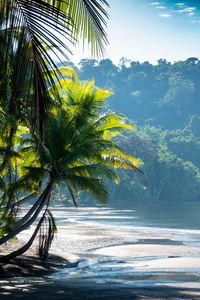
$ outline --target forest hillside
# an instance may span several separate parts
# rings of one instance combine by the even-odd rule
[[[146,200],[155,201],[172,201],[176,200],[185,201],[195,201],[199,200],[200,190],[200,62],[196,57],[191,57],[184,61],[180,61],[173,63],[160,59],[155,66],[147,61],[142,63],[133,61],[129,61],[124,58],[120,59],[120,63],[117,67],[110,59],[106,59],[99,62],[91,59],[82,59],[79,64],[77,70],[82,80],[94,79],[97,86],[111,89],[113,94],[106,108],[126,115],[130,121],[137,125],[137,130],[124,136],[120,142],[126,150],[142,160],[144,164],[142,168],[145,175],[121,172],[121,182],[119,186],[111,188],[111,192],[110,201],[120,201],[123,197],[123,203],[130,202],[130,198],[134,201]]]

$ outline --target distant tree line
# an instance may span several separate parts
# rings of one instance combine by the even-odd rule
[[[130,120],[138,126],[138,130],[134,133],[124,136],[120,141],[124,148],[134,155],[141,158],[144,163],[143,168],[145,175],[137,175],[121,172],[121,184],[111,192],[111,202],[123,200],[127,202],[145,199],[147,200],[160,201],[178,200],[182,201],[199,200],[200,188],[200,62],[196,57],[192,57],[184,61],[180,61],[173,63],[160,59],[155,66],[147,61],[142,63],[133,61],[129,61],[124,58],[120,60],[120,64],[117,67],[110,59],[106,59],[99,62],[95,60],[83,59],[79,62],[78,71],[82,80],[90,79],[94,79],[97,86],[109,88],[114,92],[107,108],[119,112],[128,116]]]

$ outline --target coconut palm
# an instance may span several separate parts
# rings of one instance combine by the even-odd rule
[[[10,128],[8,133],[9,137],[9,142],[4,147],[5,149],[3,158],[0,163],[0,172],[4,171],[9,161],[9,154],[13,146],[13,139],[17,130],[18,124],[25,122],[32,132],[36,131],[40,133],[40,140],[44,139],[44,124],[45,120],[51,100],[49,96],[49,86],[52,86],[61,74],[52,58],[52,53],[58,57],[67,57],[68,52],[70,52],[69,45],[75,44],[80,38],[90,44],[92,52],[97,55],[103,51],[103,46],[107,41],[104,29],[105,21],[107,14],[104,8],[107,4],[105,0],[95,1],[91,0],[71,1],[47,1],[2,0],[0,3],[0,60],[1,64],[0,79],[0,106],[8,116],[7,123]]]
[[[29,1],[21,0],[2,0],[0,3],[0,60],[1,64],[0,77],[0,105],[7,116],[6,121],[6,125],[1,130],[0,173],[1,184],[0,189],[4,188],[4,179],[12,181],[11,174],[16,174],[12,169],[13,154],[18,155],[14,150],[16,137],[18,130],[18,126],[25,125],[30,129],[30,133],[39,133],[39,139],[41,143],[44,138],[44,122],[52,103],[49,94],[49,87],[53,85],[60,75],[61,75],[52,57],[52,53],[58,58],[63,57],[67,58],[68,53],[71,53],[70,48],[70,44],[75,44],[80,39],[90,44],[93,54],[100,55],[107,40],[104,28],[106,24],[105,20],[107,16],[105,9],[106,1],[102,0],[76,0],[78,1],[64,0],[60,1],[38,0]],[[28,196],[12,203],[12,197],[6,197],[2,202],[2,207],[7,209],[16,208],[17,204],[24,202]],[[1,219],[5,223],[5,216],[9,212],[6,210]],[[10,223],[10,217],[7,222]]]
[[[30,239],[23,247],[8,255],[0,258],[0,262],[7,262],[11,259],[25,252],[32,244],[39,231],[41,231],[40,240],[40,253],[42,257],[46,256],[56,228],[52,214],[49,209],[50,195],[56,183],[65,182],[73,200],[76,205],[76,192],[83,189],[92,193],[100,200],[105,202],[107,195],[105,180],[110,179],[117,182],[119,178],[112,168],[125,168],[138,169],[139,161],[124,152],[111,140],[125,129],[131,129],[131,125],[125,123],[125,118],[110,112],[98,115],[109,92],[95,89],[93,82],[81,84],[76,80],[66,79],[63,69],[58,70],[52,57],[52,52],[56,56],[67,57],[70,43],[75,44],[78,39],[89,42],[92,52],[97,55],[102,53],[103,47],[107,40],[104,30],[105,20],[107,14],[104,7],[108,3],[104,0],[30,0],[1,0],[0,5],[0,41],[1,45],[0,56],[2,67],[0,82],[1,87],[0,102],[1,106],[10,119],[2,136],[5,137],[1,157],[0,174],[6,185],[3,191],[2,203],[4,211],[3,225],[0,243],[3,244],[34,223],[39,216],[39,221]],[[35,197],[34,203],[24,217],[18,220],[13,215],[13,211],[29,197]],[[28,127],[28,134],[17,134],[21,125]],[[48,234],[44,234],[43,230],[45,219],[48,223]],[[16,141],[17,138],[21,139],[19,146]],[[23,191],[23,197],[18,200],[18,195],[22,196]],[[62,92],[58,91],[63,85]]]
[[[58,78],[60,73],[51,57],[53,51],[64,56],[69,51],[68,44],[74,43],[80,38],[88,41],[92,48],[92,52],[98,54],[103,51],[103,45],[106,41],[106,36],[103,27],[105,23],[103,16],[107,18],[107,13],[100,4],[105,5],[107,1],[93,1],[89,0],[73,1],[42,1],[2,0],[0,3],[0,60],[1,64],[0,77],[0,106],[6,115],[6,126],[0,129],[2,137],[0,159],[0,177],[10,168],[9,164],[11,156],[15,147],[14,142],[19,125],[25,125],[33,131],[40,132],[40,140],[44,138],[44,123],[48,108],[51,103],[51,97],[49,97],[49,87],[53,85]],[[67,40],[62,39],[66,37]]]
[[[105,19],[107,16],[104,6],[109,4],[104,0],[61,0],[30,0],[2,0],[0,3],[0,21],[1,41],[3,52],[1,56],[1,66],[4,74],[5,84],[11,83],[9,99],[6,99],[10,114],[14,109],[20,111],[20,105],[27,107],[31,107],[31,113],[33,129],[38,129],[43,137],[44,122],[48,109],[49,96],[48,89],[54,82],[51,69],[58,79],[59,72],[52,58],[52,54],[58,57],[67,57],[70,52],[70,44],[75,44],[80,39],[87,42],[90,46],[93,54],[100,55],[107,40],[104,28],[106,24]],[[24,79],[28,80],[30,84],[26,84],[26,95],[23,99],[23,103],[17,99],[21,89]],[[16,67],[12,70],[12,64]]]
[[[32,236],[26,245],[19,249],[15,252],[0,258],[0,262],[5,262],[23,253],[30,247],[46,218],[50,226],[46,235],[42,234],[40,252],[43,258],[46,256],[52,239],[55,228],[52,214],[49,209],[50,198],[50,194],[56,183],[64,182],[67,187],[74,202],[76,205],[76,195],[79,190],[87,191],[91,193],[104,204],[108,196],[106,185],[107,180],[111,180],[116,183],[120,182],[118,176],[114,169],[123,168],[137,170],[141,161],[124,152],[112,139],[126,129],[130,130],[134,127],[126,122],[125,117],[116,114],[112,112],[105,112],[100,115],[99,114],[110,93],[109,91],[95,88],[93,82],[81,83],[75,77],[75,80],[66,80],[66,91],[60,99],[62,103],[62,108],[52,108],[50,117],[47,119],[45,129],[45,140],[43,144],[38,147],[39,141],[36,136],[34,141],[36,145],[37,154],[33,160],[26,165],[26,159],[24,162],[21,177],[13,184],[9,186],[5,195],[14,195],[22,188],[31,182],[36,182],[43,181],[42,192],[25,216],[15,223],[12,229],[0,239],[1,244],[16,236],[17,234],[26,229],[36,220],[43,209],[45,209],[40,219]]]

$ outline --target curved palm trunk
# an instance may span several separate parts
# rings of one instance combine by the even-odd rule
[[[17,250],[10,253],[9,254],[2,257],[0,257],[0,264],[6,264],[11,260],[23,254],[30,248],[34,241],[43,222],[45,217],[45,212],[39,222],[32,236],[26,244]]]
[[[39,214],[42,210],[45,204],[48,199],[48,195],[50,194],[53,183],[54,182],[50,181],[47,186],[43,193],[37,201],[39,204],[39,205],[32,217],[30,219],[29,217],[27,221],[26,222],[28,212],[25,216],[26,218],[21,218],[25,220],[24,221],[20,227],[19,224],[10,232],[6,235],[1,238],[0,241],[0,245],[4,244],[6,242],[17,235],[18,234],[32,225],[33,223],[37,218]]]
[[[52,185],[52,182],[50,181],[45,189],[42,194],[34,204],[31,209],[27,212],[27,214],[17,222],[16,222],[15,226],[16,228],[21,226],[22,225],[27,221],[29,220],[29,219],[40,205],[43,198],[47,197],[48,193],[48,190],[51,189]]]
[[[15,208],[16,207],[18,207],[30,199],[36,195],[36,192],[33,193],[28,195],[14,203],[1,207],[0,206],[0,210],[7,210],[11,209],[11,210]]]
[[[9,160],[11,147],[13,139],[13,137],[15,133],[15,132],[14,128],[12,128],[10,129],[9,140],[10,142],[6,149],[4,157],[2,162],[0,166],[0,172],[1,174],[7,165]]]

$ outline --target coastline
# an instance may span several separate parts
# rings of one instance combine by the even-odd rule
[[[0,277],[0,300],[31,299],[48,299],[79,300],[88,299],[101,300],[145,299],[200,299],[200,259],[200,251],[199,247],[200,239],[200,230],[186,230],[163,228],[128,226],[118,228],[107,223],[91,223],[85,222],[86,212],[69,211],[67,224],[59,223],[58,232],[52,246],[50,255],[48,260],[41,263],[35,255],[37,247],[37,240],[33,249],[24,256],[17,259],[11,264],[4,268],[8,275]],[[30,231],[26,231],[20,237],[20,244],[26,239]],[[93,214],[103,216],[103,212],[96,210],[92,214],[91,210],[87,213],[91,216]],[[112,216],[106,212],[106,221]],[[18,248],[19,243],[11,245]],[[62,215],[59,215],[59,220],[62,220]],[[27,267],[33,264],[33,268]]]

